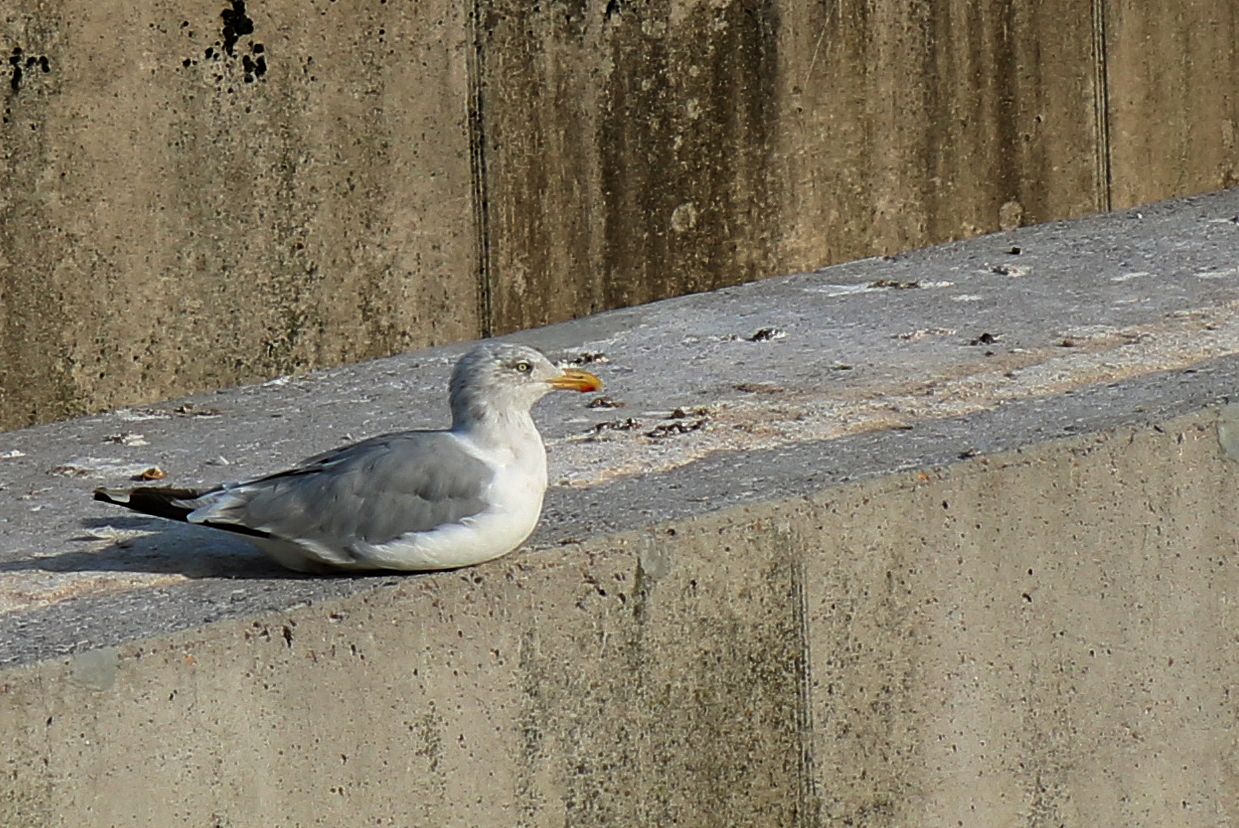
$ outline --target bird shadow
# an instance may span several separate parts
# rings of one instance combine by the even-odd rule
[[[84,533],[70,539],[70,543],[81,544],[80,548],[35,558],[0,562],[0,572],[40,571],[58,573],[83,572],[126,572],[150,574],[178,575],[195,579],[213,578],[232,579],[303,579],[317,576],[294,572],[279,566],[246,541],[212,529],[140,517],[120,517],[105,519],[92,518],[80,520]]]

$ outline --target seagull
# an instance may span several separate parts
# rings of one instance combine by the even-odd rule
[[[456,363],[450,382],[451,428],[444,430],[410,430],[381,435],[306,459],[284,472],[202,490],[160,487],[94,491],[95,499],[151,515],[201,525],[243,536],[284,567],[303,572],[378,570],[423,571],[464,567],[492,560],[513,551],[531,534],[539,518],[547,482],[546,451],[530,412],[534,404],[552,390],[601,391],[604,383],[589,371],[556,368],[538,349],[507,343],[480,343]]]

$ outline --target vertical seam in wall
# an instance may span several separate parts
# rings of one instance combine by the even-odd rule
[[[469,36],[467,65],[468,101],[468,131],[475,240],[476,264],[475,270],[478,287],[478,309],[481,338],[493,336],[493,322],[490,236],[485,119],[485,35],[482,16],[489,0],[473,0],[469,12]]]
[[[1107,52],[1107,29],[1106,0],[1093,0],[1092,5],[1095,128],[1097,144],[1097,159],[1101,209],[1108,212],[1112,209],[1113,197],[1112,164],[1109,121],[1110,115]]]
[[[795,816],[797,828],[818,825],[820,821],[819,800],[814,765],[814,739],[812,683],[813,671],[811,660],[811,635],[805,573],[803,560],[795,559],[792,563],[791,576],[794,605],[793,609],[800,650],[798,669],[798,693],[796,713],[797,737],[799,743],[797,804]]]

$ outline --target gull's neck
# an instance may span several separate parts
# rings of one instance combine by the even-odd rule
[[[453,420],[451,430],[458,435],[466,437],[476,445],[489,450],[508,451],[518,457],[532,453],[545,456],[542,442],[529,410],[519,407],[495,405],[481,400],[454,400],[452,407]]]

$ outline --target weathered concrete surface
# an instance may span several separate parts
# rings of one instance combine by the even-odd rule
[[[783,57],[779,138],[783,189],[790,195],[779,218],[781,264],[846,260],[1098,211],[1105,206],[1105,179],[1099,164],[1103,149],[1093,108],[1100,91],[1093,58],[1094,36],[1087,0],[993,4],[951,0],[931,3],[787,3],[782,11]]]
[[[488,4],[483,43],[492,300],[496,328],[510,331],[597,310],[732,284],[785,272],[1099,210],[1105,207],[1091,6],[1087,0],[1056,0],[1035,5],[953,2],[931,3],[746,2],[593,3],[502,1]]]
[[[314,2],[249,4],[202,0],[133,4],[116,0],[10,2],[0,7],[0,43],[7,61],[0,133],[0,425],[9,427],[275,376],[295,369],[340,363],[479,335],[481,327],[470,188],[465,11],[453,0],[385,4]]]
[[[497,330],[509,331],[573,317],[583,308],[597,311],[779,274],[777,237],[782,196],[776,189],[781,34],[774,3],[530,3],[520,0],[487,3],[482,90],[485,102],[492,296]]]
[[[137,7],[114,0],[5,0],[0,18],[0,428],[10,428],[564,319],[601,310],[989,231],[1233,184],[1236,122],[1234,8],[1221,2],[1120,4],[1089,0],[1012,3],[789,0],[544,0],[303,1],[155,0]]]
[[[140,824],[647,825],[1230,825],[1239,811],[1236,485],[1239,412],[1224,403],[1239,385],[1239,191],[1124,214],[1047,226],[621,311],[523,335],[564,354],[593,354],[617,409],[559,400],[540,408],[555,480],[543,525],[528,549],[484,567],[423,577],[308,579],[282,575],[239,541],[108,510],[87,500],[89,489],[158,462],[176,482],[248,475],[355,436],[443,419],[441,388],[455,348],[415,354],[207,397],[10,433],[0,447],[4,534],[0,554],[0,731],[5,739],[0,825]]]
[[[1106,65],[1108,79],[1109,143],[1113,174],[1112,206],[1127,207],[1162,197],[1171,191],[1184,195],[1239,185],[1239,35],[1239,5],[1195,0],[1175,2],[1128,3],[1104,0]],[[1214,55],[1210,60],[1195,60],[1190,55]]]

